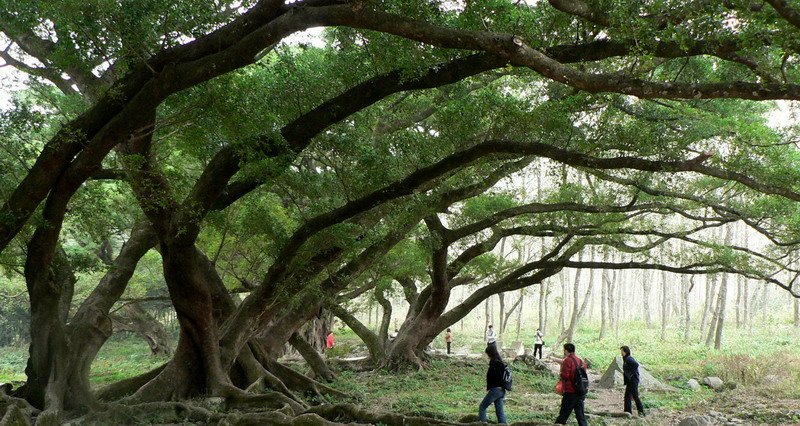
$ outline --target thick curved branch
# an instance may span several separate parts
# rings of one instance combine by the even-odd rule
[[[791,6],[787,0],[763,0],[770,5],[788,22],[794,26],[800,28],[800,12],[796,9]]]
[[[306,19],[303,13],[286,13],[298,9],[332,2],[308,0],[284,6],[271,2],[263,2],[221,29],[190,43],[165,50],[146,61],[131,66],[130,71],[109,90],[88,110],[62,128],[46,145],[26,176],[17,186],[0,210],[0,250],[4,249],[59,180],[82,183],[98,168],[102,160],[114,146],[148,125],[150,113],[169,95],[253,62],[260,51],[292,33],[319,24]]]
[[[597,25],[605,27],[609,25],[609,19],[606,14],[595,10],[588,4],[580,0],[548,0],[549,4],[558,10],[568,14],[580,17]]]
[[[392,14],[365,8],[356,11],[347,7],[333,6],[324,10],[314,10],[312,14],[326,14],[330,25],[347,26],[384,32],[443,48],[473,50],[493,53],[507,59],[512,65],[528,67],[548,78],[591,93],[612,92],[631,95],[643,98],[734,98],[759,100],[781,99],[800,100],[800,85],[790,84],[733,82],[725,83],[678,83],[656,82],[614,74],[591,74],[568,66],[527,45],[521,37],[506,33],[494,33],[446,28]]]

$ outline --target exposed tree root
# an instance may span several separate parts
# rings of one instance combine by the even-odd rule
[[[0,419],[0,426],[31,426],[31,416],[26,414],[20,409],[18,405],[13,405],[13,404],[6,407],[1,412],[5,412]]]
[[[324,399],[327,396],[343,399],[351,398],[351,396],[343,392],[309,378],[294,370],[275,361],[270,361],[267,366],[267,369],[283,382],[291,389],[308,393]]]
[[[100,401],[114,401],[133,394],[145,384],[160,374],[166,366],[166,363],[150,371],[137,376],[133,377],[105,386],[96,393],[96,398]]]
[[[299,416],[293,417],[277,412],[261,412],[259,413],[246,413],[237,415],[235,414],[230,415],[223,424],[227,425],[246,426],[260,426],[264,425],[285,426],[345,426],[344,424],[330,421],[314,414],[303,414]]]
[[[316,414],[324,418],[332,421],[336,421],[404,426],[450,425],[456,425],[461,423],[447,421],[426,417],[410,416],[394,413],[374,411],[363,409],[353,404],[327,404],[309,408],[305,413],[309,413]]]
[[[308,408],[306,404],[301,404],[281,393],[277,392],[270,392],[270,393],[258,395],[249,393],[233,397],[227,398],[226,405],[228,409],[250,410],[267,408],[276,411],[289,415],[295,415],[301,412]]]
[[[40,413],[40,410],[34,407],[24,399],[14,397],[0,392],[0,417],[9,410],[15,408],[24,415],[29,418]]]
[[[279,392],[294,401],[306,407],[306,403],[293,392],[279,379],[268,371],[264,370],[264,375],[251,384],[245,391],[258,394],[263,393],[269,388]]]
[[[219,409],[219,401],[223,398],[208,398],[202,401],[182,402],[151,402],[132,405],[118,404],[110,404],[100,411],[95,411],[67,423],[72,425],[107,424],[130,425],[137,424],[194,423],[237,426],[252,425],[309,426],[345,426],[312,413],[303,413],[298,415],[287,404],[288,398],[277,392],[265,395],[252,395],[260,398],[261,405],[256,403],[256,398],[252,398],[253,409],[240,405],[228,408],[235,409],[232,413],[216,412],[199,405],[204,403]],[[271,408],[282,404],[282,408],[275,410]]]
[[[368,358],[364,357],[366,358],[360,359],[350,359],[348,360],[335,358],[328,361],[329,365],[334,366],[339,369],[345,369],[351,371],[358,372],[362,372],[371,371],[379,367],[378,365]]]
[[[104,409],[92,412],[82,417],[73,420],[69,424],[143,424],[189,422],[200,422],[217,424],[223,421],[228,415],[217,413],[202,407],[183,402],[148,402],[134,405],[118,404],[109,404]]]

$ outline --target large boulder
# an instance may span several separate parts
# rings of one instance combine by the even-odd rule
[[[679,426],[713,426],[715,423],[713,418],[709,416],[705,415],[696,415],[685,418],[680,421]]]
[[[702,383],[707,386],[713,389],[717,389],[722,387],[724,383],[720,378],[711,376],[713,377],[706,377],[702,378]]]
[[[613,388],[616,386],[624,385],[623,368],[623,362],[621,357],[617,356],[611,363],[599,381],[600,388]],[[652,376],[644,367],[639,366],[640,388],[655,389],[669,391],[674,391],[678,389],[661,382]]]

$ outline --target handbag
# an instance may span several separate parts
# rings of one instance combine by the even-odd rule
[[[564,393],[563,384],[563,380],[559,380],[556,385],[554,390],[556,394],[563,395]]]

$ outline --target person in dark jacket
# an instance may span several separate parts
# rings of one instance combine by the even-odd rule
[[[577,423],[581,426],[589,426],[585,414],[585,395],[578,394],[575,389],[574,382],[577,371],[579,365],[584,365],[582,360],[575,355],[575,346],[571,342],[563,345],[564,354],[564,358],[549,357],[561,364],[560,377],[563,382],[563,392],[559,416],[555,421],[556,424],[565,424],[573,410],[576,416]]]
[[[486,376],[486,387],[488,392],[479,406],[479,415],[480,421],[487,422],[487,408],[494,402],[498,423],[503,424],[507,423],[504,411],[504,404],[505,390],[503,386],[503,374],[505,369],[505,365],[497,349],[496,345],[490,345],[486,347],[485,353],[488,357],[490,361]]]
[[[638,389],[640,380],[639,373],[639,364],[631,355],[629,346],[622,346],[620,349],[623,360],[623,373],[624,383],[626,387],[624,399],[624,411],[632,414],[632,407],[631,400],[635,401],[638,413],[641,417],[645,416],[643,405],[640,398]]]

